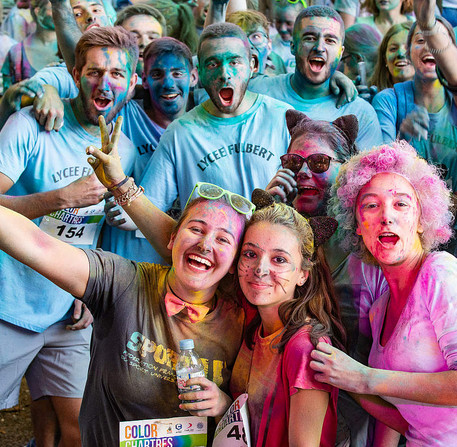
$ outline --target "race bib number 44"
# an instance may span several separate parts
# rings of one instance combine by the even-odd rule
[[[99,204],[83,208],[69,208],[57,211],[43,217],[40,225],[40,229],[52,236],[67,243],[77,245],[91,245],[95,243],[95,239],[98,233],[98,230],[104,216],[103,209],[103,205]]]
[[[120,422],[119,426],[120,432],[120,447],[179,447],[183,446],[190,447],[206,447],[207,443],[207,417],[191,417],[171,418],[156,420],[148,420]]]

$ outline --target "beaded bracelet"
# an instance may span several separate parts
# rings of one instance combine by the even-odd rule
[[[144,193],[144,188],[141,186],[137,187],[137,185],[133,181],[131,186],[127,189],[127,191],[121,194],[114,199],[117,205],[122,206],[126,206],[124,205],[130,206],[131,202],[133,201]]]

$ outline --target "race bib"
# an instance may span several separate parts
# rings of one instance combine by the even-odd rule
[[[67,243],[77,245],[92,245],[96,242],[95,239],[98,234],[98,230],[104,216],[104,204],[97,204],[88,207],[80,208],[69,208],[62,210],[56,211],[48,215],[44,216],[40,224],[40,229],[52,236]]]
[[[249,423],[249,414],[247,402],[248,397],[248,393],[243,393],[233,402],[216,427],[215,435],[213,443],[213,447],[251,447]]]
[[[198,417],[190,416],[188,417],[183,417],[152,420],[130,421],[120,422],[119,429],[120,447],[176,447],[180,446],[193,447],[207,447],[207,417]]]

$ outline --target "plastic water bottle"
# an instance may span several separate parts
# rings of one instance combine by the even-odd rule
[[[199,356],[194,350],[194,341],[191,339],[180,340],[180,354],[176,365],[177,385],[180,394],[192,391],[198,391],[202,389],[200,386],[196,385],[190,386],[186,386],[187,379],[201,377],[205,377],[204,367]]]

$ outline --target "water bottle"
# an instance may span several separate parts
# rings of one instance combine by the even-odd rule
[[[176,365],[177,385],[180,394],[192,391],[198,391],[202,389],[200,386],[196,385],[190,386],[186,386],[187,379],[198,377],[205,377],[204,367],[198,355],[194,350],[194,341],[191,339],[180,340],[180,354]]]

